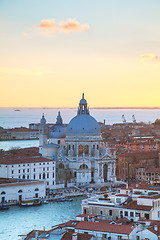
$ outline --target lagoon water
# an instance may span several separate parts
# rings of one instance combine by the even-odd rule
[[[60,108],[62,109],[52,108],[47,109],[41,108],[19,108],[20,111],[14,111],[18,109],[10,108],[0,108],[0,126],[4,128],[22,127],[28,127],[30,122],[31,123],[39,123],[40,120],[43,112],[48,123],[55,123],[58,111],[60,111],[64,123],[69,123],[69,122],[77,113],[77,108]],[[132,115],[134,114],[137,121],[138,122],[142,121],[147,123],[149,122],[153,122],[158,118],[160,118],[160,109],[90,109],[90,114],[94,117],[95,117],[97,121],[101,122],[106,121],[106,124],[121,123],[122,123],[122,115],[124,114],[127,122],[131,122],[132,120]]]
[[[0,240],[17,240],[21,238],[17,236],[21,234],[28,233],[34,229],[43,230],[45,226],[46,231],[47,230],[48,230],[53,226],[57,224],[65,222],[65,221],[74,220],[76,215],[80,214],[81,212],[81,204],[82,198],[76,198],[71,202],[60,202],[58,203],[50,202],[46,204],[39,206],[32,207],[28,207],[12,206],[9,210],[1,211],[0,212]]]

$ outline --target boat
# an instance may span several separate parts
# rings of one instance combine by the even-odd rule
[[[22,110],[16,109],[13,111],[20,111]]]
[[[43,200],[42,203],[44,204],[48,204],[48,201],[47,200]]]
[[[29,199],[25,199],[20,201],[19,205],[22,206],[35,206],[43,204],[42,203],[41,198],[31,198]]]
[[[9,208],[9,206],[1,205],[0,206],[0,210],[8,210]]]
[[[54,201],[58,202],[65,202],[67,200],[64,198],[59,198]]]
[[[72,202],[74,200],[71,198],[66,198],[65,201]]]

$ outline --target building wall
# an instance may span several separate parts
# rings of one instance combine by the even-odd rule
[[[5,165],[7,164],[1,164],[0,171],[0,176],[4,178],[13,178],[37,180],[44,180],[46,183],[46,187],[53,188],[55,184],[55,161],[47,161],[49,162],[44,161],[46,162],[41,162],[18,164],[11,164]]]
[[[27,183],[27,181],[25,185],[18,183],[20,184],[13,183],[0,185],[0,202],[2,202],[2,197],[5,197],[5,201],[12,201],[14,200],[19,201],[19,196],[21,195],[23,199],[36,197],[36,194],[38,194],[37,198],[38,197],[44,198],[45,196],[45,183],[41,181],[42,182],[35,182],[31,184]],[[5,192],[5,194],[1,194],[4,192]]]

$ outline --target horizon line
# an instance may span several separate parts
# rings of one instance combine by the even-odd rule
[[[45,106],[37,107],[31,107],[27,106],[29,107],[0,107],[0,109],[9,108],[15,109],[15,110],[28,108],[33,109],[74,109],[76,108],[77,110],[77,106],[75,107],[61,107],[63,106],[59,107],[43,107]],[[160,107],[147,107],[143,106],[141,107],[137,107],[133,106],[135,107],[89,107],[89,109],[160,109]]]

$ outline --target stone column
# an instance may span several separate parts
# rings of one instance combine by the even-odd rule
[[[77,146],[76,157],[78,161],[79,148],[78,141],[77,144]]]

